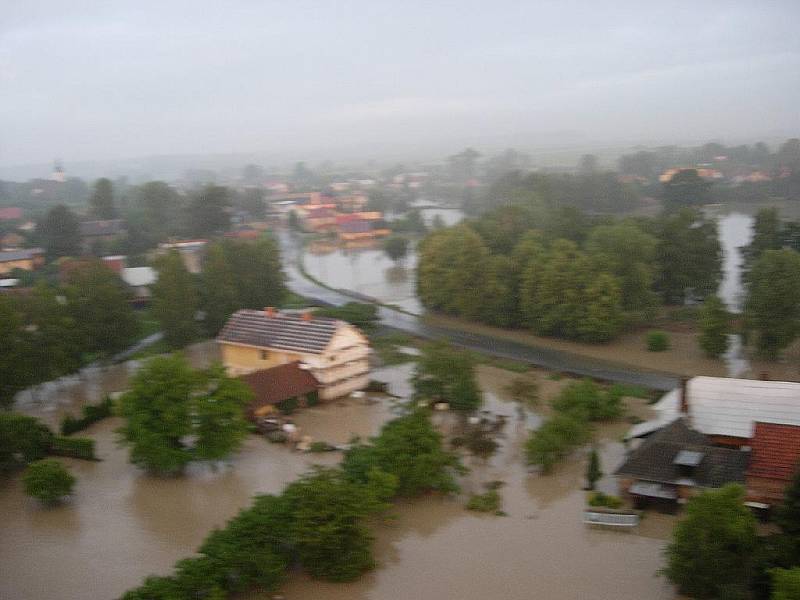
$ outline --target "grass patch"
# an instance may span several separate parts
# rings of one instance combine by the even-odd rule
[[[474,356],[477,363],[486,365],[505,370],[516,373],[527,373],[531,368],[530,364],[510,359],[488,356],[490,355],[476,354]]]
[[[386,366],[392,366],[415,361],[418,357],[403,351],[397,347],[416,347],[417,343],[416,339],[409,335],[398,332],[389,333],[372,336],[370,340],[372,348],[378,356],[382,364]]]
[[[307,298],[291,291],[287,290],[285,294],[284,300],[281,305],[281,309],[296,309],[309,307],[315,304]]]
[[[500,495],[496,489],[491,489],[483,494],[475,494],[470,497],[466,505],[467,510],[470,510],[478,512],[492,512],[496,513],[500,512],[501,500]]]

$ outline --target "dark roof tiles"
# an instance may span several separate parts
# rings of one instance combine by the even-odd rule
[[[254,399],[250,406],[250,410],[256,410],[262,406],[276,404],[288,399],[313,392],[318,389],[319,384],[315,377],[307,370],[302,369],[299,362],[296,361],[282,365],[257,371],[241,376],[240,379],[250,387],[254,393]]]
[[[264,311],[244,309],[236,312],[228,321],[219,334],[217,340],[221,342],[227,342],[259,347],[321,354],[329,343],[339,326],[340,321],[322,317],[313,317],[307,320],[301,315],[276,312],[270,317]]]

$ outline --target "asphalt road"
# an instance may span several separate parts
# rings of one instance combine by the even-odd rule
[[[419,317],[380,306],[379,314],[382,325],[426,339],[443,339],[455,345],[494,356],[525,362],[551,370],[615,382],[637,385],[660,390],[671,390],[679,385],[679,377],[673,374],[654,371],[637,370],[622,365],[569,353],[545,347],[528,345],[484,335],[425,324]],[[288,287],[295,292],[324,304],[341,305],[356,299],[364,301],[364,297],[346,290],[336,291],[319,285],[304,277],[298,268],[298,260],[302,252],[300,244],[288,232],[282,231],[279,237],[281,244]]]

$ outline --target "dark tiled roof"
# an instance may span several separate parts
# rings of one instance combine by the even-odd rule
[[[754,435],[751,441],[752,455],[751,463],[747,473],[750,476],[784,480],[787,481],[791,479],[800,461],[800,427],[793,425],[776,424],[757,422],[754,429]]]
[[[44,254],[44,250],[41,248],[31,248],[29,249],[25,249],[6,251],[0,251],[0,262],[6,262],[29,259],[35,256]]]
[[[688,478],[700,487],[718,487],[733,482],[744,483],[749,457],[749,452],[713,446],[706,436],[688,427],[684,419],[678,419],[654,434],[629,455],[626,461],[617,469],[616,474],[654,482],[667,483],[675,483],[686,480],[687,476],[679,465],[674,464],[676,456],[682,451],[701,452],[704,456]]]
[[[265,311],[244,309],[233,314],[218,336],[217,341],[236,343],[259,347],[320,354],[327,346],[339,326],[339,320],[314,316],[309,320],[304,319],[302,315],[276,312],[273,316],[267,316]]]
[[[121,233],[125,230],[124,223],[121,219],[113,219],[109,220],[86,221],[80,223],[80,232],[81,236],[96,236],[115,235]]]
[[[262,406],[276,404],[282,401],[315,391],[319,388],[319,384],[315,377],[308,371],[300,368],[300,362],[293,362],[241,376],[240,379],[253,390],[255,397],[253,402],[250,406],[250,410],[256,410]]]

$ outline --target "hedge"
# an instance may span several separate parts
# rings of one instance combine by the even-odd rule
[[[111,398],[107,396],[99,405],[87,405],[82,408],[82,417],[77,418],[67,415],[61,422],[60,429],[62,435],[68,435],[84,429],[90,425],[106,418],[113,414],[113,402]]]
[[[49,454],[88,460],[97,460],[95,453],[95,443],[93,439],[87,438],[75,438],[59,436],[55,436],[49,450]]]

